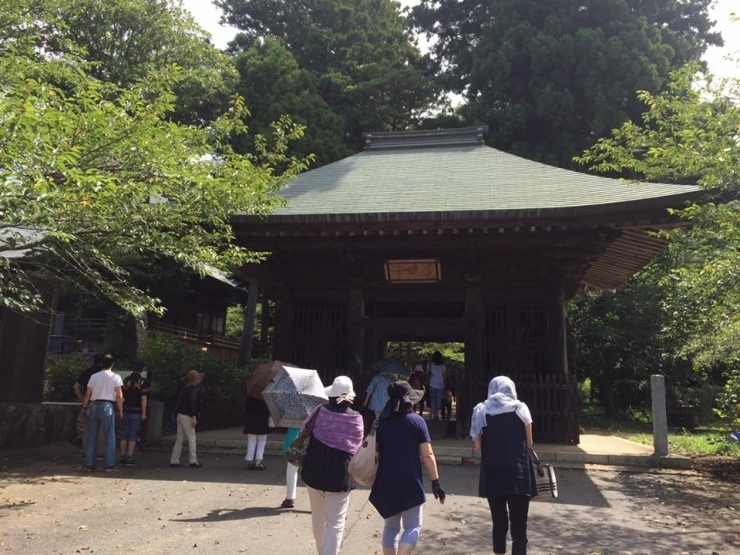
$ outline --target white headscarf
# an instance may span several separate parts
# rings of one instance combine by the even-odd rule
[[[497,415],[516,411],[523,403],[517,400],[517,395],[514,382],[509,378],[505,376],[498,376],[489,381],[487,400],[475,406],[473,410],[471,422],[470,437],[475,439],[482,433],[482,429],[487,426],[486,415]]]

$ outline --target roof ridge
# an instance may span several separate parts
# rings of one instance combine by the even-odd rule
[[[483,144],[483,135],[489,130],[487,125],[459,128],[447,128],[432,130],[427,130],[392,132],[367,132],[362,135],[365,140],[365,150],[396,149],[458,145]]]

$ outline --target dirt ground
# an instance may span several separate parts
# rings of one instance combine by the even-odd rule
[[[33,451],[0,452],[0,551],[32,555],[133,553],[144,554],[277,554],[294,555],[315,553],[311,531],[310,507],[302,486],[294,510],[279,509],[284,493],[284,459],[269,456],[265,472],[247,472],[242,456],[203,454],[201,469],[171,469],[166,452],[140,453],[140,465],[110,474],[84,472],[78,450],[68,445],[57,445]],[[717,480],[707,473],[558,470],[559,500],[532,502],[529,523],[529,555],[740,555],[740,484]],[[449,497],[443,507],[429,495],[425,506],[424,527],[417,552],[425,554],[472,555],[491,553],[490,515],[484,500],[477,497],[477,467],[442,466],[441,482]],[[342,553],[379,555],[382,520],[367,500],[367,488],[352,493]],[[707,472],[724,475],[719,465],[705,465]]]

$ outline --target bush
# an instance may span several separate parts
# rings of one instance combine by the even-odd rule
[[[186,372],[193,370],[206,374],[202,387],[205,393],[205,405],[201,420],[203,427],[240,426],[243,420],[244,394],[244,383],[247,373],[245,369],[238,369],[215,358],[208,353],[171,336],[156,333],[151,335],[140,351],[140,356],[146,365],[146,369],[151,377],[153,398],[165,403],[165,414],[169,414],[175,407],[179,394],[186,386]]]
[[[72,402],[78,400],[74,391],[74,385],[80,374],[92,364],[93,360],[92,356],[74,353],[64,355],[50,356],[47,363],[44,387],[44,398],[46,401],[59,402]]]

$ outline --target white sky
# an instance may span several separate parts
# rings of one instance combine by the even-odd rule
[[[734,55],[740,53],[740,21],[734,22],[730,21],[731,12],[740,13],[740,4],[735,0],[716,0],[712,15],[717,22],[716,28],[722,33],[726,46],[722,48],[712,48],[706,53],[705,58],[709,63],[710,71],[719,77],[734,77],[740,71],[737,63],[728,61],[723,58],[729,55]],[[237,31],[233,28],[222,26],[218,23],[221,13],[209,0],[183,0],[183,6],[190,11],[201,26],[212,35],[215,45],[220,48],[224,48]],[[416,5],[418,0],[400,0],[401,6]]]

